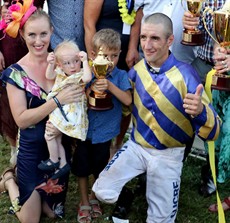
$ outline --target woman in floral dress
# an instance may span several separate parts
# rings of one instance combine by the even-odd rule
[[[3,73],[2,80],[6,85],[9,102],[12,114],[19,129],[19,150],[17,164],[17,184],[16,184],[14,168],[7,168],[2,174],[0,180],[0,192],[8,191],[10,199],[12,205],[11,212],[16,214],[20,222],[40,222],[41,212],[45,213],[49,217],[63,217],[64,213],[64,205],[68,181],[68,174],[56,180],[46,180],[50,178],[37,168],[42,159],[48,159],[48,152],[46,142],[44,138],[45,129],[46,125],[49,134],[55,136],[60,133],[54,131],[51,125],[46,123],[49,113],[58,107],[54,100],[46,101],[46,97],[53,85],[53,81],[45,79],[45,73],[47,66],[48,49],[50,42],[50,38],[53,30],[48,16],[44,11],[35,9],[32,4],[32,0],[24,0],[23,4],[30,4],[25,14],[19,20],[12,22],[18,22],[21,28],[20,33],[26,44],[29,52],[20,60],[6,69]],[[79,95],[82,90],[73,85],[62,90],[56,97],[61,104],[66,104],[78,101]],[[26,6],[18,4],[18,10]],[[24,13],[24,10],[20,10],[19,13]],[[13,10],[17,10],[16,6]]]
[[[0,133],[9,143],[11,147],[11,154],[12,156],[10,162],[15,165],[16,159],[16,151],[17,153],[16,144],[17,136],[18,132],[18,128],[13,118],[10,110],[7,96],[6,89],[2,87],[2,83],[0,79]],[[0,32],[0,71],[1,71],[17,61],[27,54],[28,50],[19,33],[15,39],[7,35],[6,36],[2,29]],[[3,0],[4,5],[1,12],[2,18],[8,17],[8,12],[7,8],[16,2],[13,0]],[[43,8],[44,0],[34,0],[34,5],[39,8]]]

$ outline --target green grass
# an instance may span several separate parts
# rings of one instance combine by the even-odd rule
[[[207,210],[209,205],[216,202],[216,195],[206,198],[201,197],[198,193],[198,186],[200,182],[200,173],[201,167],[205,162],[189,156],[185,163],[183,171],[179,204],[179,211],[177,215],[177,223],[218,223],[218,217],[216,213],[211,213]],[[66,217],[61,220],[50,220],[43,216],[40,223],[48,223],[52,222],[61,223],[73,223],[77,222],[77,206],[79,202],[79,198],[78,187],[76,181],[76,177],[70,174],[70,181],[66,204]],[[143,195],[137,195],[132,205],[130,216],[130,223],[144,223],[146,218],[146,212],[147,204]],[[17,217],[7,214],[10,204],[7,193],[0,195],[0,223],[18,223]],[[10,149],[4,141],[0,137],[0,171],[2,172],[4,168],[8,166],[9,161]],[[229,190],[230,180],[223,184],[218,184],[218,190],[222,199],[230,194],[230,188]],[[97,223],[109,222],[109,221],[102,220],[109,215],[115,205],[110,205],[102,204],[104,214],[102,218],[94,222]],[[136,178],[128,184],[130,188],[134,188],[136,182]],[[226,217],[226,223],[230,222],[230,211],[225,213]]]

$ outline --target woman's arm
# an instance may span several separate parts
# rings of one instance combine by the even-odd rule
[[[136,64],[139,60],[140,59],[138,50],[139,38],[140,34],[141,22],[143,15],[143,9],[141,8],[140,7],[136,13],[136,16],[135,21],[131,28],[130,38],[128,47],[128,51],[126,57],[126,62],[129,68],[129,69]]]
[[[45,118],[48,115],[56,108],[57,108],[57,105],[53,99],[49,100],[42,105],[36,108],[27,109],[27,105],[26,96],[24,91],[11,84],[7,83],[6,87],[11,111],[15,121],[19,128],[24,129],[39,122]],[[71,85],[73,86],[69,86],[61,91],[56,97],[60,103],[61,104],[66,104],[70,103],[77,102],[82,94],[82,88],[80,87],[76,88],[76,85]],[[17,97],[14,96],[17,95]]]
[[[84,21],[85,39],[85,44],[88,56],[91,58],[93,56],[92,53],[93,50],[92,45],[92,39],[94,35],[96,32],[96,25],[99,18],[104,0],[85,0],[84,7]]]

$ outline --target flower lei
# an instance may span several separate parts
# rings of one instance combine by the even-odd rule
[[[127,5],[127,0],[118,0],[118,4],[119,10],[121,14],[120,15],[121,17],[123,22],[127,24],[131,25],[133,24],[135,20],[136,12],[135,13],[134,8],[129,15]]]
[[[8,9],[10,13],[12,22],[6,23],[6,22],[4,18],[0,21],[0,30],[4,30],[2,31],[11,37],[15,38],[17,37],[19,28],[23,28],[22,27],[32,13],[37,9],[33,4],[33,0],[24,0],[22,5],[18,0],[15,2],[17,3],[12,4]]]

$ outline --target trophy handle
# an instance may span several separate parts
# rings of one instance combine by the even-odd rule
[[[219,45],[220,44],[209,31],[206,24],[206,19],[205,21],[207,13],[208,12],[210,12],[213,17],[213,15],[214,13],[212,9],[210,8],[205,8],[204,12],[203,13],[203,18],[202,18],[205,30],[206,30],[209,35],[214,41],[215,42]]]

